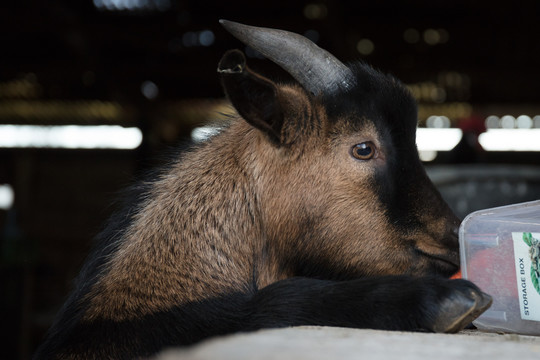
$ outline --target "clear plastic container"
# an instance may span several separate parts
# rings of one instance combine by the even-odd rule
[[[493,297],[493,305],[472,323],[481,330],[536,335],[540,334],[540,200],[478,211],[467,216],[461,224],[459,237],[460,243],[461,267],[462,277],[471,281]]]

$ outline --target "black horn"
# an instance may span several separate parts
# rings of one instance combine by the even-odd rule
[[[300,35],[288,31],[250,26],[225,20],[219,20],[227,31],[247,45],[258,51],[292,75],[305,89],[316,95],[321,94],[330,94],[342,89],[348,89],[355,85],[355,79],[350,69],[331,54],[318,46],[308,39]]]

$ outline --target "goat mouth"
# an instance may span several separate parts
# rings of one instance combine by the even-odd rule
[[[453,273],[457,272],[460,266],[458,257],[450,255],[446,256],[441,254],[436,254],[438,255],[428,253],[421,250],[415,247],[415,251],[420,255],[428,258],[432,261],[434,261],[438,264],[443,265],[442,268],[446,269],[448,269],[449,273],[454,274]]]

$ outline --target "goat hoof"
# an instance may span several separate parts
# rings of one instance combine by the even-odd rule
[[[445,298],[440,304],[439,312],[432,327],[433,332],[448,333],[456,333],[464,328],[491,306],[492,302],[492,297],[476,288],[467,287],[453,291],[451,295]]]

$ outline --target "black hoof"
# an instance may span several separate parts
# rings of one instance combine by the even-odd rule
[[[439,311],[432,328],[433,332],[448,333],[456,333],[464,328],[491,306],[492,302],[491,296],[475,288],[465,288],[457,289],[451,293],[448,297],[441,301]]]

